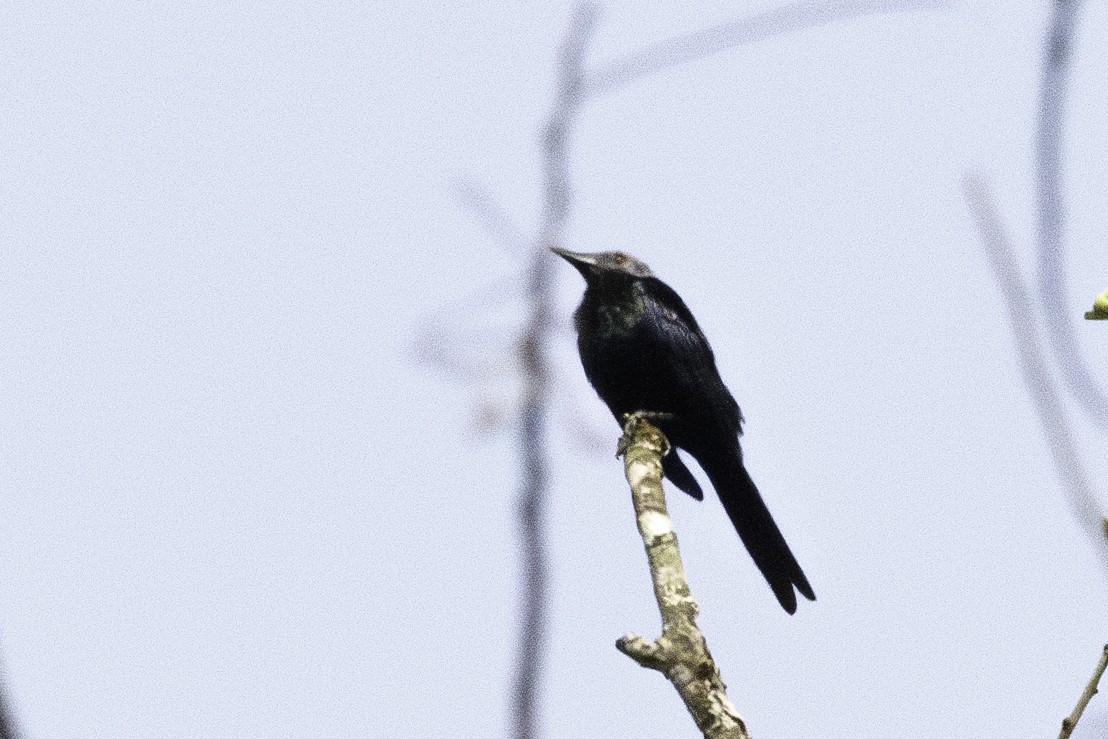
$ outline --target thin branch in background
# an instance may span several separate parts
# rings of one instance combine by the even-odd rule
[[[549,404],[547,344],[552,323],[553,287],[551,273],[553,259],[547,248],[561,242],[571,203],[567,148],[570,129],[582,102],[582,73],[585,48],[595,26],[596,10],[591,4],[577,7],[560,50],[557,97],[542,130],[544,165],[544,203],[539,236],[533,250],[528,285],[530,316],[519,350],[525,379],[518,450],[523,458],[522,482],[518,502],[519,524],[523,550],[523,601],[520,641],[512,704],[513,735],[522,739],[537,736],[537,683],[541,672],[547,628],[548,581],[545,533],[545,510],[549,487],[548,463],[545,436]]]
[[[1108,396],[1097,384],[1084,360],[1075,336],[1069,304],[1069,292],[1064,274],[1065,248],[1064,228],[1066,213],[1062,193],[1062,159],[1065,106],[1078,16],[1083,4],[1080,0],[1055,0],[1045,46],[1036,141],[1036,171],[1038,222],[1039,295],[1055,362],[1060,367],[1066,388],[1082,408],[1104,431],[1108,432]]]
[[[507,356],[502,360],[500,354],[507,354],[507,349],[501,350],[496,345],[506,332],[505,324],[518,331],[518,303],[523,293],[515,278],[499,278],[485,283],[471,293],[450,302],[424,318],[412,344],[412,351],[421,362],[470,382],[480,383],[493,374],[492,368],[501,367],[507,362]],[[474,315],[480,315],[481,321],[473,320]],[[504,310],[503,315],[496,312],[497,308]]]
[[[589,72],[585,93],[590,97],[606,93],[638,79],[681,64],[706,57],[731,48],[763,40],[771,37],[865,15],[946,8],[949,3],[944,0],[806,0],[759,13],[750,17],[728,22],[664,40],[600,66]]]
[[[1032,299],[1021,275],[1008,237],[993,202],[988,185],[982,178],[969,176],[964,182],[965,194],[987,256],[1006,303],[1025,385],[1030,394],[1048,444],[1055,467],[1070,506],[1094,547],[1108,569],[1108,516],[1095,495],[1078,452],[1073,432],[1044,355]]]
[[[478,220],[502,247],[514,255],[524,253],[531,242],[510,216],[498,203],[496,199],[486,186],[470,178],[456,178],[453,183],[453,189],[458,200],[472,211]]]
[[[625,415],[624,431],[616,451],[624,456],[625,474],[631,489],[636,521],[647,555],[652,583],[662,622],[662,634],[653,643],[633,633],[617,639],[616,648],[643,666],[661,672],[675,687],[703,735],[715,739],[750,739],[745,724],[729,697],[719,670],[708,649],[706,641],[696,622],[699,609],[690,592],[672,522],[668,514],[662,480],[662,459],[672,449],[666,437],[641,414]]]
[[[1063,720],[1059,739],[1069,739],[1090,700],[1098,691],[1099,682],[1108,665],[1108,645],[1105,645],[1099,662],[1091,678],[1070,715]]]

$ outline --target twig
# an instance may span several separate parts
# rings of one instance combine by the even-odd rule
[[[1108,290],[1105,290],[1094,299],[1093,309],[1085,313],[1084,317],[1088,320],[1108,320]]]
[[[505,355],[511,352],[511,348],[494,346],[506,332],[503,322],[494,326],[494,308],[515,310],[524,292],[516,279],[498,278],[482,284],[471,293],[442,306],[424,318],[411,343],[411,351],[421,362],[473,383],[484,381],[493,373],[491,368],[502,368]],[[512,316],[513,329],[518,327],[519,321]],[[476,314],[481,320],[472,320]]]
[[[588,73],[586,93],[590,97],[608,92],[635,80],[684,63],[706,57],[724,50],[782,34],[864,15],[946,7],[948,2],[940,0],[804,0],[792,4],[758,13],[749,17],[721,24],[664,40],[600,66]]]
[[[1045,46],[1036,147],[1036,165],[1038,224],[1039,293],[1055,362],[1061,369],[1066,388],[1082,409],[1108,433],[1108,395],[1098,386],[1085,361],[1075,338],[1067,286],[1064,274],[1065,239],[1063,233],[1066,213],[1062,192],[1062,149],[1065,105],[1078,15],[1083,4],[1080,0],[1055,0]]]
[[[507,212],[501,207],[487,187],[470,178],[456,178],[453,183],[454,191],[460,203],[469,208],[478,220],[503,248],[513,254],[518,254],[524,251],[529,241]]]
[[[1099,662],[1092,676],[1084,690],[1071,714],[1063,720],[1059,739],[1069,739],[1090,700],[1098,691],[1098,684],[1108,665],[1108,645],[1105,645]]]
[[[523,458],[523,479],[518,506],[524,565],[522,629],[513,696],[514,735],[522,739],[536,736],[536,697],[546,635],[548,574],[544,524],[545,505],[549,487],[545,434],[548,409],[548,364],[546,349],[553,299],[549,246],[560,242],[570,204],[567,147],[569,129],[581,104],[581,78],[585,46],[594,26],[595,12],[591,5],[578,7],[567,31],[560,54],[558,95],[542,131],[544,158],[545,194],[542,222],[532,258],[529,286],[530,317],[520,347],[525,383],[519,444]]]
[[[1018,269],[1007,235],[994,206],[986,183],[981,178],[967,177],[964,183],[966,197],[976,222],[981,240],[1006,303],[1025,385],[1030,394],[1040,420],[1058,476],[1071,508],[1108,568],[1108,518],[1094,493],[1077,450],[1073,432],[1044,356],[1030,296]]]
[[[667,509],[662,483],[662,458],[671,450],[665,435],[640,414],[626,416],[619,450],[624,456],[625,472],[631,491],[638,528],[645,546],[655,593],[662,619],[662,635],[652,643],[633,633],[617,639],[616,647],[641,665],[662,672],[675,687],[704,737],[749,739],[745,724],[727,695],[719,670],[708,650],[705,638],[695,623],[699,608],[690,593],[674,530]]]

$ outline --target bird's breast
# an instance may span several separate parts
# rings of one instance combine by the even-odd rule
[[[675,387],[668,377],[667,364],[661,355],[664,349],[650,334],[649,324],[641,314],[635,315],[632,311],[600,310],[588,316],[586,324],[579,327],[578,342],[582,364],[587,378],[618,420],[622,414],[641,410],[672,412],[676,410],[673,395]]]

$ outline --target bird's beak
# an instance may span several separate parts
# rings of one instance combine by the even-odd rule
[[[595,255],[583,253],[574,252],[555,247],[551,247],[552,252],[562,257],[577,269],[581,274],[587,278],[592,272],[591,268],[597,264]]]

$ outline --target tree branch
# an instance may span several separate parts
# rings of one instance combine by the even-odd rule
[[[507,211],[501,207],[487,187],[473,178],[459,178],[453,181],[454,192],[460,203],[470,209],[478,221],[500,245],[513,255],[523,252],[529,241]]]
[[[663,40],[598,67],[588,74],[586,94],[591,97],[609,92],[640,78],[735,47],[790,32],[818,26],[863,15],[947,7],[947,0],[803,0],[761,12],[748,17]]]
[[[1091,678],[1070,715],[1063,720],[1059,739],[1069,739],[1090,700],[1098,691],[1098,684],[1108,665],[1108,645],[1105,645],[1099,662]]]
[[[677,690],[704,736],[716,739],[749,739],[745,724],[727,695],[719,670],[696,623],[698,608],[690,593],[674,530],[667,510],[662,483],[662,459],[670,450],[670,444],[661,431],[648,421],[649,414],[637,413],[626,416],[624,430],[617,452],[624,456],[625,472],[631,490],[638,528],[644,543],[663,626],[661,635],[654,643],[634,634],[628,634],[616,641],[616,647],[644,667],[662,672]]]
[[[1075,336],[1068,289],[1064,274],[1065,242],[1064,230],[1066,213],[1062,191],[1063,137],[1065,126],[1065,105],[1078,17],[1083,4],[1081,0],[1055,0],[1045,45],[1036,142],[1036,171],[1038,222],[1039,295],[1054,359],[1061,371],[1066,388],[1079,405],[1104,431],[1108,432],[1108,396],[1097,383],[1084,360]]]
[[[1044,356],[1034,310],[1028,289],[1020,273],[1005,230],[994,205],[986,183],[981,178],[967,177],[964,183],[966,197],[978,228],[982,243],[1006,303],[1025,385],[1030,394],[1050,450],[1055,469],[1071,507],[1104,563],[1108,568],[1108,516],[1095,495],[1077,449],[1075,437]]]
[[[584,51],[595,22],[595,9],[588,4],[578,8],[567,30],[560,53],[559,84],[555,102],[542,131],[545,186],[544,208],[538,239],[533,251],[528,286],[530,314],[519,351],[524,377],[523,403],[519,441],[523,462],[523,481],[518,500],[519,522],[524,564],[523,607],[520,644],[513,695],[512,716],[515,737],[526,739],[537,736],[537,684],[541,669],[547,628],[548,572],[544,522],[549,483],[545,438],[549,402],[547,345],[553,299],[551,272],[552,260],[548,247],[559,242],[569,212],[570,198],[567,147],[569,130],[580,106]]]

